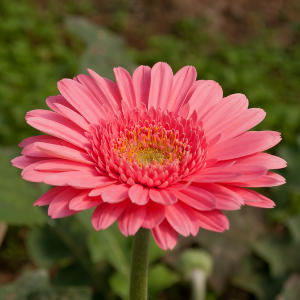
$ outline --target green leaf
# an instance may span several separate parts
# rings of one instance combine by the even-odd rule
[[[290,275],[290,276],[284,284],[283,290],[281,292],[279,296],[277,296],[276,300],[297,300],[299,299],[300,291],[300,274],[296,274],[297,273]]]
[[[249,292],[255,295],[258,299],[263,300],[274,300],[276,295],[277,295],[281,288],[282,282],[283,282],[282,278],[270,278],[267,273],[260,269],[256,270],[257,260],[250,256],[248,258],[244,259],[240,265],[238,270],[237,270],[232,278],[232,284],[237,287],[241,289]]]
[[[64,264],[74,257],[70,250],[61,240],[49,226],[46,226],[42,228],[37,227],[31,230],[27,237],[26,242],[27,247],[30,257],[35,264],[40,267],[49,268],[57,264]]]
[[[170,287],[176,283],[179,282],[180,278],[179,275],[162,264],[156,264],[154,267],[150,268],[149,274],[148,287],[149,291],[149,295],[154,295],[158,292],[162,290]]]
[[[131,243],[132,239],[128,237],[123,236],[120,232],[118,228],[116,223],[110,227],[102,231],[94,231],[89,235],[88,242],[88,248],[90,252],[91,258],[94,263],[99,262],[103,260],[107,260],[116,270],[129,277],[130,271],[131,247]]]
[[[95,283],[93,282],[91,277],[87,271],[79,262],[75,262],[74,264],[68,265],[64,267],[61,267],[55,275],[54,279],[53,280],[53,284],[56,286],[73,286],[86,285],[95,285]],[[101,280],[101,277],[97,279]]]
[[[149,253],[149,264],[153,263],[154,262],[166,254],[166,252],[159,247],[153,238],[153,237],[154,236],[150,235]]]
[[[128,300],[129,298],[129,281],[130,281],[129,277],[124,275],[124,274],[117,272],[115,272],[114,275],[111,276],[109,280],[109,283],[113,291],[124,300]]]
[[[14,282],[8,285],[0,287],[0,299],[3,300],[63,300],[61,299],[70,300],[92,300],[92,292],[90,288],[85,286],[73,287],[65,287],[63,288],[50,286],[49,281],[49,277],[47,271],[43,270],[36,270],[32,271],[26,272]]]
[[[32,294],[28,299],[29,300],[63,300],[61,299],[68,300],[92,300],[92,293],[91,288],[87,287],[66,287],[64,288],[54,288],[50,290]]]
[[[4,286],[0,287],[0,300],[23,300],[28,299],[28,297],[31,293],[38,292],[46,288],[49,280],[48,275],[46,270],[35,270],[37,271],[26,272],[19,278],[11,284]]]
[[[86,73],[86,68],[89,68],[103,76],[114,80],[113,68],[120,66],[131,72],[137,67],[126,51],[125,44],[122,38],[116,35],[105,28],[104,27],[96,26],[92,24],[83,18],[69,17],[66,22],[66,26],[69,31],[83,39],[87,46],[87,48],[82,56],[80,64],[80,71]]]
[[[298,216],[293,216],[289,218],[286,220],[286,224],[288,227],[293,238],[295,242],[300,242],[300,229],[299,231],[300,225],[300,215],[296,215]]]
[[[33,204],[38,197],[42,194],[41,191],[40,185],[30,183],[22,179],[20,174],[20,170],[12,166],[10,161],[15,157],[19,155],[13,148],[0,148],[0,188],[1,192],[0,199],[0,222],[5,222],[11,225],[26,225],[41,224],[45,222],[47,219],[39,207],[33,207]]]
[[[268,263],[270,267],[273,276],[280,276],[285,274],[290,271],[300,271],[300,265],[294,262],[300,261],[299,243],[294,243],[288,239],[284,238],[280,239],[271,237],[268,237],[255,243],[254,244],[254,251]]]

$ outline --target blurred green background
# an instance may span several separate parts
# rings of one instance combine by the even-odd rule
[[[283,141],[270,152],[288,160],[288,169],[278,171],[288,179],[285,186],[259,190],[274,200],[278,206],[270,210],[246,207],[240,211],[229,213],[230,230],[221,234],[200,230],[198,237],[182,238],[173,251],[163,252],[151,241],[149,285],[149,299],[195,299],[191,287],[199,285],[196,274],[200,269],[207,278],[207,300],[300,300],[300,63],[300,2],[296,0],[247,1],[243,0],[213,1],[181,0],[113,0],[107,1],[85,0],[0,0],[0,234],[0,300],[33,300],[68,299],[77,300],[106,299],[110,300],[127,299],[131,249],[131,238],[122,237],[115,225],[103,232],[94,231],[90,222],[90,210],[61,220],[50,220],[45,210],[31,205],[46,190],[46,186],[28,183],[22,180],[19,171],[11,166],[10,160],[21,152],[16,146],[24,138],[38,133],[23,120],[27,111],[46,107],[45,100],[48,96],[58,94],[56,83],[62,78],[70,78],[90,67],[103,76],[113,78],[112,67],[123,66],[132,72],[137,65],[144,64],[151,66],[159,60],[170,64],[174,72],[186,65],[195,65],[199,79],[213,79],[220,83],[226,96],[232,93],[244,93],[250,101],[250,107],[262,107],[268,114],[257,130],[276,130],[282,133]]]

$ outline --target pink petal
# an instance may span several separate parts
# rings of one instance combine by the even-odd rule
[[[164,189],[155,189],[151,188],[149,192],[150,199],[151,199],[155,202],[165,205],[170,205],[176,203],[178,199],[177,198],[174,194],[173,191],[171,191]]]
[[[57,195],[55,197],[50,204],[48,210],[48,215],[52,217],[53,219],[56,218],[60,218],[72,215],[78,212],[69,209],[69,202],[76,196],[81,192],[77,190],[72,188],[68,188],[63,191]]]
[[[187,205],[183,203],[179,202],[169,206],[166,206],[166,215],[165,213],[166,218],[172,227],[179,233],[184,236],[187,236],[191,234],[195,236],[198,232],[199,229],[198,222],[197,218],[193,210]]]
[[[200,210],[210,210],[215,208],[217,203],[215,196],[211,193],[207,191],[196,186],[190,186],[178,191],[173,191],[173,192],[177,197],[180,200],[190,206]]]
[[[216,158],[219,160],[225,160],[237,158],[259,152],[268,145],[272,143],[273,139],[271,135],[261,132],[250,131],[243,134],[230,140],[217,144],[214,148],[210,150],[207,159]]]
[[[235,159],[235,165],[244,166],[255,165],[264,167],[268,169],[278,169],[285,168],[287,165],[286,161],[279,157],[275,156],[265,153],[257,153],[252,155],[245,157]]]
[[[157,226],[151,230],[154,239],[160,248],[164,250],[170,249],[171,250],[175,247],[178,239],[178,234],[170,225],[166,219],[164,221]]]
[[[202,173],[195,175],[193,174],[183,179],[184,181],[188,181],[192,176],[193,178],[193,182],[219,182],[228,181],[233,179],[238,178],[244,174],[240,172],[222,172],[214,171],[216,172],[211,171],[210,173],[205,173],[205,169],[203,172],[203,175]]]
[[[254,191],[250,191],[249,189],[249,192],[260,199],[260,202],[249,201],[245,201],[245,204],[249,206],[259,207],[264,208],[273,208],[276,204],[270,199]]]
[[[27,112],[25,119],[28,120],[31,118],[36,117],[41,118],[52,121],[60,125],[62,125],[75,131],[79,134],[83,136],[85,136],[84,131],[78,124],[61,113],[61,114],[47,110],[39,109],[38,109]],[[77,115],[79,115],[77,113],[73,111],[73,113]],[[72,110],[66,107],[69,111],[72,111]]]
[[[12,165],[20,169],[24,169],[28,166],[32,164],[40,161],[44,159],[45,158],[35,157],[22,156],[24,155],[15,158],[11,161]]]
[[[272,172],[267,172],[267,174],[259,178],[246,182],[238,182],[230,183],[231,185],[243,187],[268,187],[277,186],[281,185],[285,183],[285,179],[280,175]]]
[[[116,204],[104,203],[100,204],[95,210],[92,216],[92,223],[95,230],[99,230],[108,228],[111,225],[115,222],[123,212],[127,205],[128,205],[128,201],[124,201]]]
[[[25,146],[22,150],[21,154],[25,155],[25,156],[42,158],[43,159],[47,159],[52,158],[54,157],[50,155],[45,153],[36,147],[35,144],[30,144],[26,146]],[[61,145],[61,144],[58,139],[56,140],[54,140],[46,143],[49,143],[53,145]]]
[[[47,141],[51,142],[52,141],[61,141],[61,140],[56,138],[48,135],[37,135],[39,136],[35,136],[29,137],[25,139],[20,143],[17,145],[20,147],[25,147],[36,142],[40,142],[43,141],[43,142]]]
[[[222,132],[222,136],[219,142],[223,141],[222,142],[230,139],[243,133],[252,128],[261,122],[265,118],[266,114],[264,110],[257,108],[253,108],[237,112],[236,114],[225,120],[225,122],[220,122],[219,126],[215,126],[212,130],[207,130],[207,136],[211,137],[216,135]]]
[[[99,173],[95,172],[97,173],[92,173],[97,175],[93,176],[79,178],[75,178],[69,181],[68,182],[69,185],[74,187],[78,189],[87,189],[85,188],[91,189],[109,186],[117,183],[118,182],[110,177],[100,176],[99,177]]]
[[[76,171],[62,172],[58,173],[56,172],[52,172],[44,177],[43,181],[47,184],[55,186],[65,186],[70,185],[69,183],[70,181],[75,179],[90,178],[98,175],[98,173],[95,169],[95,171]],[[38,172],[40,171],[35,171]]]
[[[87,70],[91,76],[95,81],[105,95],[109,102],[111,107],[113,107],[115,112],[116,113],[120,111],[121,103],[121,96],[118,87],[116,83],[106,78],[100,76],[96,73],[93,71],[89,69],[87,69]]]
[[[61,159],[56,159],[54,158],[50,160],[43,160],[43,162],[35,167],[35,170],[40,170],[61,172],[66,171],[84,171],[88,170],[92,171],[95,170],[95,167],[90,165],[85,164],[78,162]]]
[[[89,124],[81,115],[77,113],[73,110],[67,107],[60,104],[55,104],[55,106],[57,106],[64,116],[71,120],[79,126],[86,131],[89,131]]]
[[[149,95],[148,106],[148,110],[152,107],[156,108],[160,108],[163,110],[166,108],[171,94],[173,82],[173,74],[172,70],[169,65],[165,63],[159,62],[154,65],[151,71],[151,82]]]
[[[243,182],[255,179],[260,177],[266,174],[267,173],[267,169],[265,167],[259,166],[250,166],[252,165],[244,166],[240,166],[235,164],[225,168],[226,171],[237,172],[241,172],[243,175],[237,178],[229,180],[226,180],[226,183],[237,182]]]
[[[151,78],[151,68],[147,66],[140,66],[134,71],[133,76],[133,84],[135,92],[137,106],[140,106],[141,103],[144,103],[147,108],[148,106],[148,101],[150,88]]]
[[[242,198],[239,194],[235,193],[229,189],[219,184],[205,183],[206,184],[201,183],[197,183],[197,186],[206,190],[211,193],[215,196],[217,200],[217,204],[216,209],[225,210],[235,210],[240,209],[241,205],[245,204]]]
[[[24,180],[27,180],[33,182],[43,182],[43,181],[45,177],[50,175],[55,174],[55,172],[47,171],[36,171],[35,168],[41,162],[37,162],[28,166],[22,171],[21,175]]]
[[[84,74],[81,74],[76,77],[76,78],[78,82],[86,87],[93,95],[98,101],[100,104],[104,104],[105,106],[113,111],[113,107],[110,102],[106,95],[102,90],[94,79]]]
[[[190,106],[190,115],[195,109],[198,115],[198,119],[201,119],[203,115],[219,102],[221,101],[223,97],[223,93],[222,89],[218,83],[214,81],[211,80],[203,81],[195,91],[188,102]]]
[[[144,220],[141,226],[141,227],[149,229],[151,229],[157,226],[164,220],[165,216],[165,206],[152,201],[149,201],[147,204],[147,208]]]
[[[282,139],[280,135],[282,135],[278,132],[273,131],[269,131],[265,130],[267,131],[260,131],[260,132],[268,134],[272,136],[273,138],[273,139],[272,143],[271,143],[267,145],[266,144],[262,151],[268,150],[269,149],[273,147],[279,143]]]
[[[131,235],[135,235],[135,234],[139,229],[143,223],[146,212],[146,206],[141,206],[130,202],[127,206],[125,210],[119,218],[118,221],[118,226],[122,234],[126,236]]]
[[[32,117],[27,120],[27,123],[36,129],[48,134],[54,136],[71,143],[72,144],[84,149],[85,147],[89,145],[89,141],[80,133],[79,133],[75,127],[75,125],[72,127],[65,126],[64,124],[43,118],[37,117]]]
[[[105,190],[102,194],[102,198],[104,202],[113,203],[117,203],[122,201],[128,198],[128,194],[129,186],[125,184],[117,184],[119,185],[114,185],[108,189]]]
[[[96,188],[91,191],[90,190],[89,196],[94,197],[102,195],[102,193],[107,189],[111,187],[109,186],[103,186],[105,187]]]
[[[39,142],[38,142],[34,144],[36,147],[45,153],[54,157],[65,159],[67,160],[79,162],[90,165],[95,165],[95,164],[90,157],[90,156],[83,152],[64,146],[55,145],[47,143]]]
[[[132,203],[136,203],[138,205],[143,205],[147,204],[150,198],[149,195],[149,190],[148,188],[144,188],[142,185],[136,184],[132,186],[131,186],[128,192],[129,198],[131,199]]]
[[[36,206],[36,205],[40,206],[49,205],[56,196],[60,193],[64,191],[69,188],[63,187],[55,187],[53,188],[52,188],[37,199],[33,205]]]
[[[227,218],[223,213],[218,210],[214,210],[210,211],[204,211],[206,212],[200,211],[195,211],[195,213],[197,217],[199,226],[208,230],[219,232],[222,232],[229,229],[229,222]]]
[[[207,131],[212,130],[225,122],[228,118],[237,113],[247,109],[248,105],[248,101],[244,94],[234,94],[229,96],[222,99],[218,104],[213,107],[203,116],[202,121],[206,130]]]
[[[244,201],[255,202],[261,202],[260,198],[253,193],[252,192],[252,191],[247,189],[233,186],[226,185],[226,189],[227,188],[234,192],[238,194],[242,197]],[[245,203],[246,205],[246,202]]]
[[[136,105],[136,100],[135,93],[131,77],[127,70],[121,67],[117,68],[114,68],[114,72],[119,89],[122,99],[130,108],[134,108]]]
[[[100,197],[94,198],[96,197],[90,197],[88,196],[89,192],[89,190],[85,190],[76,196],[70,201],[69,205],[69,209],[76,211],[80,211],[89,209],[99,205],[104,202],[102,200]]]
[[[186,66],[179,70],[175,75],[173,81],[173,85],[171,94],[170,99],[166,108],[166,109],[170,111],[173,111],[175,115],[178,113],[180,108],[183,104],[188,92],[195,81],[197,76],[197,72],[195,68],[192,66]]]
[[[182,107],[181,107],[178,113],[178,115],[184,117],[182,118],[187,118],[189,114],[190,110],[190,106],[189,103],[187,103]]]
[[[198,87],[204,82],[206,81],[204,80],[198,80],[194,82],[189,90],[187,95],[184,101],[183,105],[184,105],[189,102],[192,96]]]
[[[51,96],[46,99],[46,102],[50,109],[51,109],[59,114],[63,115],[62,114],[62,113],[58,108],[56,105],[57,104],[59,104],[69,108],[77,112],[75,108],[61,95],[56,95],[58,96]]]
[[[103,115],[103,111],[100,104],[97,100],[88,89],[84,86],[73,80],[69,79],[63,79],[58,82],[58,88],[61,94],[67,99],[69,103],[77,109],[86,120],[92,124],[99,124],[101,118],[105,119],[105,115]]]

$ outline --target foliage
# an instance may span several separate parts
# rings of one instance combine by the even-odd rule
[[[4,300],[58,300],[62,299],[69,300],[92,300],[92,293],[90,287],[74,287],[60,288],[54,287],[49,284],[49,277],[46,271],[41,269],[29,272],[25,272],[21,277],[12,284],[4,286],[0,288],[0,298]]]
[[[82,44],[78,39],[71,38],[70,34],[65,31],[60,30],[61,22],[59,16],[38,10],[27,0],[0,0],[0,16],[1,20],[0,25],[0,79],[0,143],[7,145],[14,145],[29,135],[34,135],[36,131],[25,125],[24,117],[27,111],[39,108],[46,108],[45,100],[48,96],[57,94],[56,84],[59,78],[75,76],[78,67],[77,62],[77,56],[81,52]]]
[[[1,207],[0,214],[0,222],[6,222],[12,225],[26,225],[41,224],[45,222],[46,218],[39,208],[35,209],[32,205],[42,190],[40,186],[29,183],[23,180],[20,175],[20,171],[12,166],[10,162],[11,159],[17,156],[17,151],[11,151],[15,148],[0,148],[0,163],[1,167],[0,178],[0,191],[1,189],[0,202]]]

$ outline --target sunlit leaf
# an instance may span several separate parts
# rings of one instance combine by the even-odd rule
[[[0,191],[1,189],[0,198],[0,222],[5,222],[11,225],[26,225],[41,224],[45,222],[46,218],[39,207],[32,207],[35,201],[42,193],[40,186],[36,184],[30,183],[22,179],[20,175],[20,170],[12,166],[10,160],[19,155],[17,151],[13,148],[0,148]]]
[[[180,279],[179,275],[162,264],[158,264],[149,269],[149,282],[148,280],[149,295],[152,297],[158,292],[162,290],[170,287],[179,281]]]
[[[127,52],[123,39],[107,29],[103,27],[94,25],[88,21],[82,18],[68,17],[66,23],[67,29],[81,38],[86,43],[87,47],[81,58],[80,65],[80,71],[86,73],[86,68],[90,68],[104,77],[114,80],[113,67],[117,67],[120,66],[131,72],[136,68],[136,65]]]

